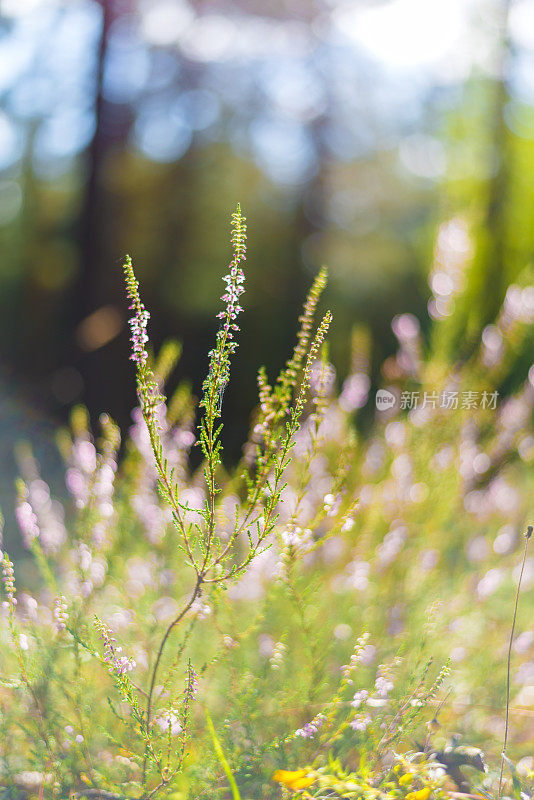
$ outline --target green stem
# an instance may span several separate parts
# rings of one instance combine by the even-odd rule
[[[506,711],[505,714],[505,726],[503,747],[501,759],[501,763],[498,792],[498,800],[501,798],[504,767],[506,757],[506,753],[509,725],[510,682],[511,664],[511,655],[517,615],[521,584],[526,560],[529,541],[533,532],[533,526],[528,526],[525,536],[525,545],[516,594],[514,612],[508,650],[507,665]]]

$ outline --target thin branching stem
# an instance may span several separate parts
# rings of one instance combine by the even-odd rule
[[[146,711],[146,728],[149,733],[150,728],[152,713],[152,701],[158,670],[166,643],[172,631],[181,621],[186,615],[199,595],[201,590],[202,580],[201,576],[199,575],[192,593],[188,602],[174,620],[169,624],[161,641],[156,657],[152,671],[150,686],[148,693]],[[143,764],[143,784],[145,783],[147,762],[147,754],[145,753]]]
[[[525,544],[516,594],[513,618],[508,650],[507,663],[506,709],[505,714],[505,724],[504,737],[499,780],[498,795],[498,800],[501,798],[504,767],[505,763],[509,726],[510,689],[511,667],[511,657],[518,607],[522,579],[527,555],[528,545],[533,532],[533,526],[528,526],[525,536]]]

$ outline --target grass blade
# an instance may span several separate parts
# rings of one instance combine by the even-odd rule
[[[241,796],[228,762],[225,756],[220,742],[218,738],[211,718],[208,711],[206,709],[206,717],[209,731],[211,735],[217,755],[228,779],[232,793],[233,800],[241,800]]]

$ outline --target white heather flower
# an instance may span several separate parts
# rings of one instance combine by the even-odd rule
[[[53,615],[56,623],[56,627],[58,631],[62,631],[66,628],[66,624],[68,620],[67,602],[64,596],[60,596],[54,599],[54,608]]]
[[[393,688],[393,684],[388,678],[378,675],[375,681],[375,687],[378,695],[383,698],[387,698],[388,694]]]
[[[358,715],[349,723],[353,730],[363,732],[365,731],[371,722],[371,717],[368,715]]]
[[[319,359],[312,364],[310,379],[310,389],[312,394],[323,398],[330,396],[333,392],[335,386],[336,372],[332,364],[328,363],[324,363]]]
[[[502,570],[498,568],[493,568],[488,570],[482,579],[477,583],[477,591],[478,595],[481,599],[485,599],[495,592],[501,583],[504,577],[504,574]]]
[[[367,699],[366,704],[371,707],[375,708],[384,707],[388,702],[387,698],[376,697],[372,696]]]
[[[354,694],[353,700],[351,701],[350,705],[355,708],[359,708],[359,707],[368,697],[369,693],[366,689],[362,689]]]
[[[162,732],[166,732],[170,729],[171,735],[175,736],[182,732],[182,728],[178,716],[175,710],[171,709],[163,712],[157,717],[155,721]]]
[[[327,511],[333,506],[335,499],[333,494],[329,493],[324,496],[323,503],[324,509]]]
[[[272,656],[269,660],[270,662],[271,668],[277,670],[282,666],[284,658],[286,647],[283,642],[278,642],[274,644]]]
[[[193,603],[191,607],[191,612],[195,614],[200,621],[208,617],[212,612],[212,608],[198,597]]]
[[[24,771],[15,775],[17,785],[23,787],[28,790],[36,790],[36,791],[42,787],[44,783],[48,784],[51,779],[51,775],[35,771]]]
[[[2,568],[2,581],[7,600],[2,601],[2,607],[10,610],[12,614],[17,604],[17,599],[15,596],[16,590],[14,576],[13,564],[7,554],[0,551],[1,560],[0,565]]]
[[[349,664],[341,667],[341,671],[346,681],[349,685],[352,685],[352,681],[351,674],[362,661],[362,656],[366,648],[369,637],[369,632],[364,632],[357,640]]]
[[[514,643],[514,648],[515,652],[519,653],[523,653],[527,652],[530,647],[534,644],[534,632],[529,630],[518,635]]]

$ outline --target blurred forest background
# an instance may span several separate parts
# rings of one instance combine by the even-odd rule
[[[255,373],[261,362],[273,373],[285,359],[293,343],[299,306],[320,264],[331,268],[327,302],[335,314],[330,354],[341,378],[349,370],[351,331],[356,324],[372,339],[371,376],[375,381],[384,358],[396,348],[390,320],[399,312],[412,311],[427,331],[432,316],[451,313],[428,284],[438,223],[467,215],[476,232],[473,270],[450,347],[464,347],[496,314],[508,285],[531,263],[534,246],[534,1],[528,0],[95,0],[3,0],[0,5],[0,387],[2,430],[3,495],[12,494],[13,445],[22,435],[43,441],[47,460],[46,436],[77,401],[86,403],[94,420],[105,409],[126,429],[135,400],[121,267],[123,255],[131,252],[151,319],[150,331],[156,346],[169,336],[181,340],[185,349],[177,378],[190,377],[197,392],[205,372],[229,249],[229,215],[239,200],[248,219],[250,245],[240,351],[226,396],[227,436],[237,443],[255,399]]]

